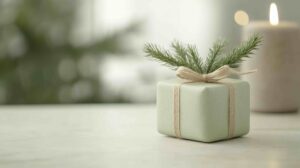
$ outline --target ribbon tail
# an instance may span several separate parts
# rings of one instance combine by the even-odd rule
[[[235,69],[230,69],[231,74],[240,75],[244,75],[253,73],[257,72],[257,69],[250,70],[242,72],[234,70]]]
[[[231,75],[237,75],[242,76],[240,75],[245,75],[257,72],[257,69],[255,69],[247,71],[242,72],[235,70],[231,68],[230,68],[228,72],[218,77],[214,78],[216,81],[224,79]]]

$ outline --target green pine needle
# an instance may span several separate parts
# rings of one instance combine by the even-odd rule
[[[171,45],[171,47],[175,50],[176,54],[176,57],[181,60],[186,61],[187,54],[186,49],[182,44],[177,41],[174,41]]]
[[[189,68],[199,73],[210,73],[221,67],[225,65],[229,65],[230,67],[235,68],[239,66],[243,59],[248,57],[252,54],[254,50],[256,50],[262,41],[262,37],[256,34],[249,38],[249,40],[243,43],[239,47],[232,49],[228,54],[223,54],[225,47],[225,41],[217,41],[209,51],[207,58],[204,63],[202,59],[199,55],[196,46],[190,45],[184,45],[177,41],[173,42],[171,46],[174,52],[169,52],[171,51],[161,49],[161,48],[154,44],[149,43],[145,45],[144,51],[147,55],[146,56],[151,58],[168,66],[175,70],[180,66],[184,66]]]
[[[225,42],[223,41],[217,41],[216,44],[215,42],[213,46],[210,50],[209,48],[209,53],[207,58],[206,61],[206,73],[212,72],[211,71],[211,70],[214,65],[216,58],[220,55],[221,55],[222,52],[225,47]]]
[[[190,68],[197,72],[202,73],[203,73],[203,67],[202,69],[203,63],[202,58],[199,56],[198,51],[196,47],[197,46],[189,45],[187,47],[188,56],[190,65],[191,65]]]
[[[148,54],[146,55],[162,63],[167,66],[171,67],[172,69],[176,69],[177,67],[182,66],[178,60],[167,51],[165,50],[160,49],[157,45],[151,44],[147,44],[146,43],[144,51]]]
[[[253,55],[253,51],[258,49],[258,47],[261,43],[262,41],[262,37],[257,35],[253,35],[255,36],[250,37],[248,41],[242,43],[239,47],[235,48],[230,52],[216,61],[212,69],[211,68],[211,72],[214,71],[220,67],[224,65],[228,65],[233,68],[235,68],[239,67],[239,65],[243,60],[244,58],[248,58],[252,53]]]
[[[187,59],[188,59],[187,55],[187,51],[183,44],[179,43],[178,41],[174,41],[171,45],[171,46],[174,50],[176,54],[175,53],[175,57],[179,63],[183,66],[189,66],[189,63]]]

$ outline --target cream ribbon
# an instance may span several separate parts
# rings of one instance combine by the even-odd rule
[[[235,70],[231,68],[227,65],[225,65],[212,72],[208,74],[201,74],[190,69],[186,67],[180,67],[177,69],[176,74],[179,78],[193,82],[206,82],[215,83],[220,80],[225,78],[231,75],[243,75],[256,72],[258,70],[253,70],[244,72],[240,72]]]
[[[228,119],[228,138],[230,138],[234,137],[235,125],[235,92],[234,85],[220,80],[225,78],[231,75],[243,75],[256,72],[258,70],[253,70],[244,72],[240,72],[235,70],[231,68],[227,65],[225,65],[214,71],[208,74],[201,74],[190,69],[186,67],[179,67],[176,72],[176,75],[180,78],[186,81],[183,81],[185,82],[179,84],[174,87],[174,127],[175,135],[177,138],[181,138],[180,123],[180,89],[182,84],[187,83],[201,82],[214,83],[220,83],[224,84],[228,87],[229,91],[229,107],[228,112],[229,110]]]

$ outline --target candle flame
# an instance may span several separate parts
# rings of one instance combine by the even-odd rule
[[[275,3],[271,3],[270,8],[270,13],[269,17],[271,25],[278,25],[279,23],[278,11],[277,7]]]

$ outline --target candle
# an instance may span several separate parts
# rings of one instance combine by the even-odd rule
[[[263,43],[253,58],[246,62],[242,66],[243,69],[250,69],[257,68],[258,70],[257,74],[242,77],[250,83],[251,89],[251,108],[253,111],[270,112],[282,112],[295,111],[298,109],[299,81],[298,72],[300,72],[300,30],[298,24],[291,22],[279,22],[278,12],[276,4],[272,3],[270,7],[270,22],[252,22],[243,28],[243,38],[246,38],[255,33],[260,33],[263,37]]]

